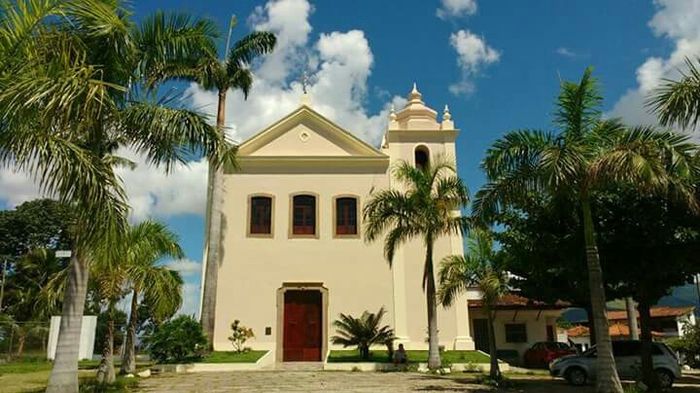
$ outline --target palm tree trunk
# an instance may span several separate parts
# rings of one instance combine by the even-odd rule
[[[608,322],[605,311],[605,294],[602,273],[596,242],[590,201],[586,195],[582,199],[582,206],[583,222],[590,295],[594,326],[597,342],[597,364],[596,393],[623,393],[613,354]]]
[[[441,366],[441,362],[439,350],[439,344],[437,320],[437,305],[435,281],[433,269],[433,262],[432,258],[433,250],[433,241],[429,239],[426,243],[425,280],[426,288],[425,287],[426,296],[428,320],[429,348],[428,365],[429,369],[436,369]]]
[[[26,326],[25,328],[20,330],[20,332],[18,336],[18,346],[16,350],[16,357],[20,359],[23,353],[27,333],[24,329],[26,329]]]
[[[79,388],[78,373],[79,348],[84,307],[86,298],[89,271],[87,262],[77,250],[72,256],[69,270],[68,281],[64,296],[62,313],[53,368],[48,383],[46,393],[78,393]]]
[[[96,378],[97,382],[101,384],[111,384],[116,380],[113,359],[114,333],[114,302],[111,300],[107,310],[107,330],[104,341],[101,361],[97,371]]]
[[[642,381],[646,384],[650,391],[657,391],[659,386],[659,382],[653,368],[652,349],[652,332],[650,324],[651,320],[650,309],[650,302],[646,300],[641,300],[638,304],[639,313],[641,325],[641,363]]]
[[[501,379],[501,374],[498,362],[497,355],[497,350],[495,334],[494,323],[494,317],[492,312],[490,309],[486,309],[488,324],[489,355],[490,357],[490,378],[497,381]]]
[[[134,288],[132,295],[130,314],[125,341],[124,354],[123,352],[122,362],[120,370],[120,374],[134,374],[136,370],[135,351],[136,328],[138,320],[138,289]]]
[[[201,315],[201,322],[203,330],[207,337],[209,350],[213,350],[213,341],[215,322],[216,301],[218,274],[220,259],[222,228],[222,204],[223,172],[221,168],[213,169],[210,165],[209,178],[211,186],[211,199],[209,203],[209,212],[207,234],[207,256]],[[226,90],[221,90],[218,94],[217,127],[219,132],[224,133],[226,100]]]

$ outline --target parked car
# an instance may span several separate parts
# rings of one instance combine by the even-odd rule
[[[527,367],[540,368],[547,368],[550,362],[561,357],[578,353],[577,350],[566,343],[560,342],[538,342],[526,351],[523,357],[524,365]]]
[[[597,348],[594,346],[580,355],[570,355],[556,359],[550,363],[549,368],[552,376],[565,378],[572,385],[583,385],[595,379],[596,368]],[[638,379],[641,368],[641,342],[636,340],[613,341],[613,353],[620,378],[625,379]],[[670,388],[675,380],[681,376],[681,370],[678,359],[672,350],[662,343],[654,342],[652,348],[653,367],[657,374],[662,388]]]

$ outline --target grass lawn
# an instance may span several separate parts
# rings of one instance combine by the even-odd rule
[[[232,351],[216,351],[205,357],[200,361],[203,363],[255,363],[269,351],[257,351],[251,350],[243,353],[239,353]]]
[[[44,392],[51,370],[53,364],[45,359],[35,358],[28,358],[26,359],[0,364],[0,391],[8,393],[21,393]],[[99,364],[99,361],[81,361],[79,364],[79,375],[81,382],[81,392],[103,391],[100,387],[96,386],[94,383],[95,370]],[[106,392],[130,392],[137,380],[134,378],[118,378],[117,383],[106,390]],[[151,364],[138,362],[136,368],[141,368]],[[120,361],[115,358],[115,366],[117,373]]]
[[[361,360],[358,350],[331,350],[327,360],[329,362],[345,363],[352,362],[372,362],[385,363],[391,361],[386,350],[373,350],[371,351],[369,360]],[[489,357],[477,351],[446,351],[441,353],[441,360],[445,363],[489,363]],[[428,359],[428,350],[406,350],[409,363],[425,363]]]

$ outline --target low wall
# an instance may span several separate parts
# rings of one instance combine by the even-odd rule
[[[324,363],[323,368],[324,370],[333,371],[394,371],[398,369],[405,369],[406,365],[396,366],[391,363],[382,363],[360,362],[354,363],[350,362],[346,363],[342,362],[332,362],[330,363]],[[487,372],[490,367],[490,363],[456,363],[447,368],[452,372],[465,372],[472,371]],[[501,371],[510,371],[510,365],[500,361],[499,366]],[[425,372],[428,370],[427,363],[418,363],[418,371]]]

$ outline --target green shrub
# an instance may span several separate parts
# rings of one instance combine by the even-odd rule
[[[228,339],[231,341],[234,348],[237,353],[241,353],[247,350],[244,345],[247,340],[255,337],[252,329],[241,325],[239,320],[235,320],[231,325],[232,334]]]
[[[207,341],[200,324],[193,318],[189,316],[180,316],[172,320],[164,323],[157,328],[150,336],[146,337],[145,342],[148,351],[151,357],[155,362],[162,363],[175,363],[200,359],[206,346]]]
[[[684,329],[684,335],[681,337],[667,341],[667,343],[671,349],[678,352],[682,355],[684,362],[692,368],[696,368],[700,367],[700,326],[687,324]]]

